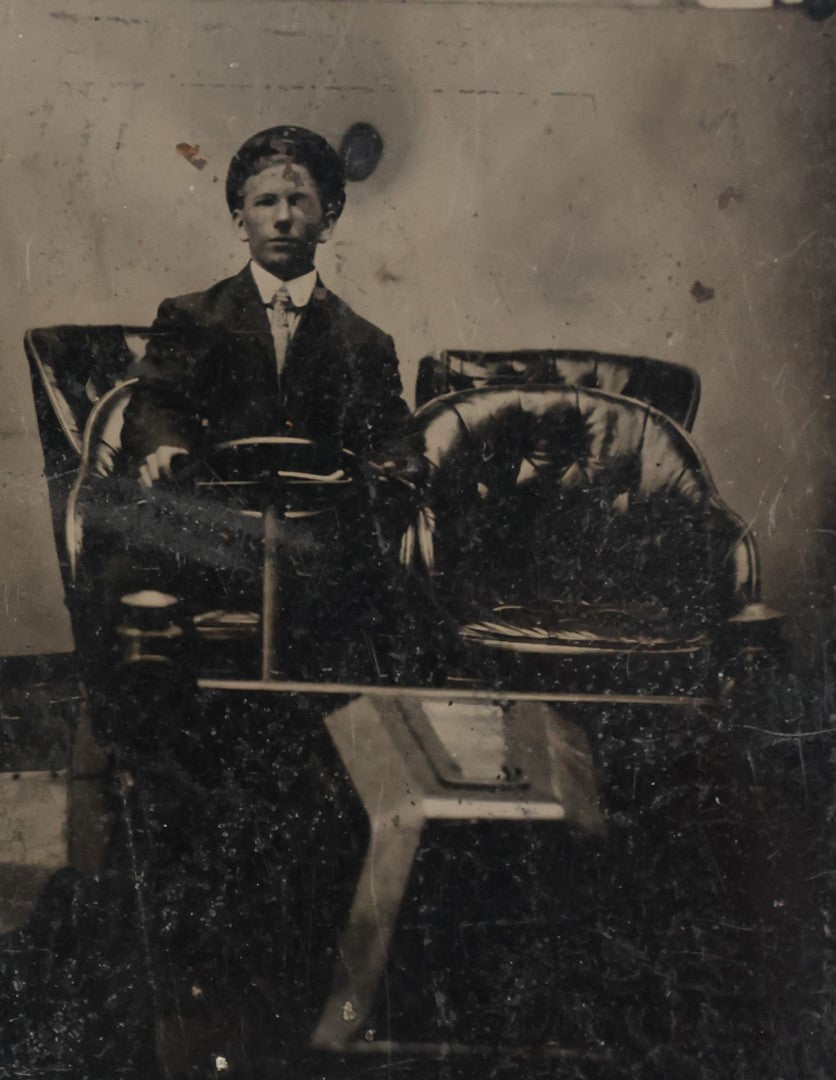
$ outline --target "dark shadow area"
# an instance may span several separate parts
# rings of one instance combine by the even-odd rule
[[[368,833],[362,810],[321,724],[335,700],[299,698],[278,710],[220,696],[203,703],[199,730],[174,732],[168,747],[132,771],[113,771],[108,797],[113,828],[106,865],[96,877],[64,869],[50,879],[28,924],[2,939],[3,1031],[0,1076],[207,1077],[218,1054],[235,1063],[234,1077],[312,1076],[506,1077],[827,1077],[832,1056],[832,975],[828,921],[832,888],[830,686],[809,672],[807,678],[765,676],[754,700],[731,711],[574,708],[573,717],[588,732],[599,767],[607,824],[604,837],[574,837],[562,827],[463,822],[431,825],[423,835],[363,1053],[342,1060],[305,1048],[323,998]],[[440,1047],[436,1055],[372,1052],[386,1035],[409,1044],[424,1041]],[[537,1062],[546,1046],[569,1053]]]

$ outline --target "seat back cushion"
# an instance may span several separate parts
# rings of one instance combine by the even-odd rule
[[[540,387],[473,390],[431,403],[417,414],[432,475],[426,507],[431,525],[423,544],[424,562],[463,621],[501,607],[554,608],[581,613],[592,608],[628,612],[686,627],[714,621],[733,607],[738,586],[733,551],[742,531],[739,520],[723,506],[699,454],[684,432],[655,409],[602,392]]]
[[[25,336],[24,343],[32,374],[41,436],[45,451],[64,447],[77,459],[81,452],[84,429],[93,407],[112,388],[133,377],[144,353],[149,333],[146,328],[116,325],[94,326],[63,325],[29,330]]]
[[[682,365],[646,358],[577,350],[526,350],[499,352],[485,352],[469,350],[445,350],[438,360],[427,356],[421,363],[416,390],[416,404],[421,406],[433,398],[451,392],[495,386],[545,384],[598,389],[643,401],[661,410],[687,429],[691,428],[698,406],[700,389],[699,378],[693,370]]]

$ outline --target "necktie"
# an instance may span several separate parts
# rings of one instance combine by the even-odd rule
[[[280,381],[285,365],[290,334],[289,316],[291,304],[291,298],[286,288],[283,284],[280,289],[276,291],[270,302],[270,325],[275,348],[277,373]]]

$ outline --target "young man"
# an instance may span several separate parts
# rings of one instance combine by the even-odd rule
[[[367,455],[386,451],[397,443],[410,413],[401,396],[401,382],[392,338],[353,312],[322,284],[314,267],[317,246],[331,237],[345,201],[344,171],[338,155],[321,136],[300,127],[280,126],[258,133],[245,142],[231,160],[226,183],[227,202],[241,240],[249,246],[250,262],[236,275],[200,292],[163,301],[153,327],[167,334],[151,341],[140,381],[124,416],[123,451],[146,487],[169,475],[172,459],[227,439],[264,435],[302,436]]]
[[[180,595],[192,613],[220,608],[254,612],[262,602],[260,535],[254,538],[252,521],[233,514],[242,532],[189,485],[188,475],[169,493],[164,487],[181,462],[193,462],[199,476],[204,458],[219,443],[234,439],[281,435],[311,439],[323,450],[319,463],[343,448],[380,467],[394,460],[397,470],[421,465],[409,444],[409,411],[403,400],[393,339],[355,313],[323,285],[314,267],[318,245],[330,239],[345,202],[345,176],[339,156],[321,136],[300,127],[280,126],[252,135],[231,159],[226,184],[227,203],[241,240],[249,247],[250,261],[239,273],[200,292],[165,300],[160,306],[139,379],[124,414],[117,484],[89,484],[83,572],[93,604],[100,608],[104,599],[119,613],[119,596],[151,588]],[[330,513],[283,522],[279,572],[282,615],[281,669],[289,675],[330,681],[361,663],[377,670],[377,647],[369,645],[373,635],[402,632],[410,604],[396,598],[407,585],[397,563],[398,496],[408,489],[391,479],[381,499],[376,486],[353,484]],[[154,499],[136,501],[135,478],[147,488],[156,487]],[[112,538],[112,521],[119,523],[118,541]]]

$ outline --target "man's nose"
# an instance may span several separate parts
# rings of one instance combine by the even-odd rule
[[[291,221],[290,210],[290,206],[288,200],[282,199],[275,205],[274,222],[277,227],[288,227]]]

